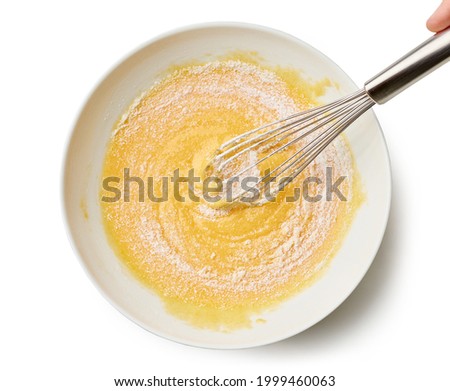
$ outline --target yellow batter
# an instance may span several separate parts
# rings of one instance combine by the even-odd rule
[[[129,203],[123,197],[124,168],[129,169],[130,176],[143,178],[147,192],[150,177],[154,196],[162,195],[163,177],[173,177],[174,170],[179,169],[180,175],[186,175],[192,167],[199,176],[210,158],[223,142],[243,132],[317,104],[316,99],[330,83],[326,81],[309,85],[293,70],[263,67],[253,60],[237,56],[201,64],[173,68],[163,79],[134,103],[118,123],[105,156],[103,178],[119,176],[122,196],[117,202],[101,202],[104,225],[111,243],[118,255],[137,278],[159,295],[170,313],[196,326],[225,331],[246,327],[264,320],[264,312],[311,284],[325,269],[339,247],[361,201],[357,175],[351,152],[343,137],[336,141],[275,201],[257,207],[217,208],[205,201],[197,202],[189,200],[187,186],[180,184],[180,195],[186,197],[186,203],[175,200],[172,181],[168,181],[168,200],[164,202],[150,201],[146,193],[144,202],[140,202],[137,182],[131,183]],[[325,167],[333,167],[333,177],[347,176],[340,189],[348,200],[344,202],[335,197],[329,202],[324,198],[319,202],[286,202],[285,196],[292,195],[295,187],[301,188],[304,178],[315,176],[325,181]],[[311,194],[326,192],[324,187],[310,185]],[[100,197],[111,197],[113,193],[102,188]]]

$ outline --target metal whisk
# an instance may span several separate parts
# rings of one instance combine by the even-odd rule
[[[450,28],[436,34],[364,84],[364,88],[348,96],[326,105],[305,111],[249,131],[228,141],[221,146],[207,168],[208,172],[221,175],[226,180],[248,174],[265,162],[275,158],[281,153],[285,153],[293,147],[298,147],[280,163],[263,174],[256,181],[252,188],[259,188],[269,182],[277,184],[271,191],[272,196],[280,191],[296,177],[341,133],[358,118],[376,103],[383,104],[423,77],[442,65],[450,59]],[[247,188],[232,195],[231,201],[242,199],[250,192]],[[257,161],[249,162],[251,154],[257,154]]]

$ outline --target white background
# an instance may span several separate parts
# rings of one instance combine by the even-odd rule
[[[4,390],[114,390],[113,377],[191,376],[249,377],[268,374],[305,375],[335,375],[337,380],[336,390],[445,389],[450,381],[448,376],[450,272],[449,242],[450,194],[449,174],[450,128],[449,106],[450,65],[445,66],[386,105],[375,109],[385,133],[392,160],[394,190],[391,216],[382,246],[368,274],[348,300],[325,320],[301,334],[277,344],[259,348],[233,351],[208,350],[183,346],[150,334],[128,320],[106,302],[87,277],[70,247],[62,218],[60,194],[61,170],[65,146],[75,119],[86,97],[106,71],[132,50],[154,36],[182,25],[210,21],[242,21],[262,24],[291,33],[324,52],[347,72],[358,85],[428,37],[424,22],[440,1],[380,0],[272,1],[108,1],[49,2],[1,2],[0,40],[1,162],[0,388]]]

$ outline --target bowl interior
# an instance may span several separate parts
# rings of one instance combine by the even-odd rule
[[[97,87],[86,103],[75,126],[68,149],[64,174],[64,200],[67,221],[73,244],[93,281],[114,306],[128,317],[149,331],[179,342],[202,347],[231,348],[256,346],[280,340],[302,331],[320,320],[334,310],[352,291],[363,277],[375,256],[384,232],[389,211],[391,181],[388,154],[380,127],[373,112],[369,111],[346,131],[353,150],[366,192],[367,200],[360,210],[342,247],[326,273],[314,285],[265,315],[266,323],[255,325],[252,329],[223,333],[194,328],[167,313],[159,299],[147,288],[141,285],[122,265],[108,244],[100,218],[99,191],[104,153],[115,123],[135,98],[150,87],[153,83],[169,66],[194,60],[208,59],[237,50],[258,52],[268,64],[295,67],[310,79],[317,80],[327,77],[339,84],[339,91],[331,89],[323,100],[327,101],[356,90],[356,86],[342,70],[324,55],[298,39],[277,31],[254,25],[223,23],[190,27],[159,37],[128,57],[112,70]]]

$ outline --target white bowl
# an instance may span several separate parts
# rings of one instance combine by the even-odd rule
[[[356,90],[355,84],[338,66],[320,52],[294,37],[265,27],[238,23],[214,23],[183,28],[158,37],[130,55],[112,70],[97,87],[86,103],[76,123],[68,148],[65,165],[63,193],[67,223],[73,244],[85,268],[97,287],[112,304],[127,317],[151,332],[178,342],[196,346],[228,349],[263,345],[287,338],[308,328],[329,314],[345,300],[364,276],[376,254],[384,233],[390,208],[391,180],[388,154],[382,132],[373,111],[368,112],[346,131],[353,150],[367,195],[367,200],[361,208],[340,250],[324,275],[312,286],[265,315],[266,323],[256,325],[251,329],[240,330],[230,333],[224,333],[195,328],[167,313],[158,297],[136,280],[121,263],[108,244],[101,221],[99,200],[100,178],[105,150],[114,124],[135,98],[150,87],[159,74],[172,65],[228,53],[235,50],[256,51],[270,64],[295,67],[314,80],[328,77],[340,85],[339,92],[331,92],[323,99],[327,101]]]

